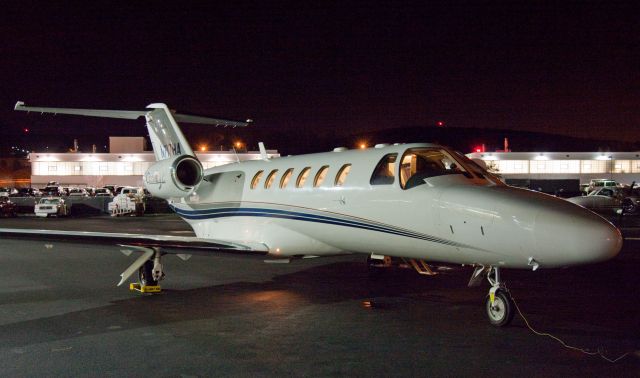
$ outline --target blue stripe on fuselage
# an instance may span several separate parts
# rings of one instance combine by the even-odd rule
[[[252,208],[228,207],[211,209],[195,210],[181,209],[171,205],[171,208],[179,215],[190,220],[196,220],[243,216],[252,217],[265,217],[304,221],[343,226],[385,233],[429,241],[452,246],[478,249],[473,247],[461,244],[448,240],[387,225],[359,220],[355,220],[298,212],[284,210],[250,207]]]

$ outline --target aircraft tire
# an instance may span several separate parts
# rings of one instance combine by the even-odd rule
[[[153,268],[154,264],[152,260],[147,260],[143,266],[139,268],[139,282],[141,286],[156,286],[158,283],[158,281],[153,280]]]
[[[495,293],[494,306],[491,305],[490,297],[488,295],[485,304],[486,313],[491,324],[498,327],[506,326],[512,321],[514,314],[514,305],[509,294],[503,290],[499,290]]]

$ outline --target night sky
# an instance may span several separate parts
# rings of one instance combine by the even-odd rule
[[[3,147],[19,143],[39,150],[45,144],[70,146],[76,136],[85,150],[93,143],[102,144],[108,135],[146,135],[142,122],[28,115],[11,110],[18,99],[35,106],[84,107],[111,109],[140,109],[152,102],[164,102],[181,112],[237,119],[254,118],[256,128],[302,134],[349,132],[405,126],[433,127],[440,119],[449,127],[472,127],[538,131],[588,137],[640,141],[640,8],[632,2],[603,1],[599,2],[431,2],[427,5],[391,4],[380,7],[370,3],[320,2],[302,3],[261,2],[211,6],[208,2],[98,2],[97,6],[80,3],[15,1],[3,3],[0,30],[0,127]],[[200,126],[193,126],[189,134],[208,133]],[[296,140],[283,140],[280,148]]]

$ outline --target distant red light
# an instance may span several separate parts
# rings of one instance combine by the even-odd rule
[[[438,127],[440,127],[444,126],[444,122],[442,121],[438,121],[437,124]]]
[[[24,133],[28,133],[29,131],[29,129],[27,128],[25,128],[23,129]]]
[[[481,152],[481,148],[477,148],[476,147],[475,152]]]

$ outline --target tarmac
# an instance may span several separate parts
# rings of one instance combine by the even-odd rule
[[[535,329],[552,334],[568,344],[605,354],[609,359],[630,353],[615,363],[565,347],[551,337],[535,335],[518,314],[509,327],[497,328],[488,324],[483,307],[489,284],[474,288],[467,287],[472,268],[455,266],[440,270],[437,276],[425,277],[406,269],[393,269],[370,276],[363,255],[296,261],[289,264],[265,264],[261,260],[195,256],[185,262],[172,255],[162,260],[167,275],[160,294],[141,294],[116,285],[120,274],[137,256],[124,256],[117,247],[65,244],[49,246],[42,243],[0,239],[0,376],[152,376],[157,377],[234,376],[640,376],[640,241],[627,239],[620,255],[607,263],[564,269],[530,271],[506,270],[501,273],[520,309]],[[0,227],[11,227],[193,235],[188,225],[173,214],[141,217],[96,217],[38,219],[24,215],[16,219],[0,219]],[[633,238],[640,234],[640,217],[616,219],[626,237]]]

